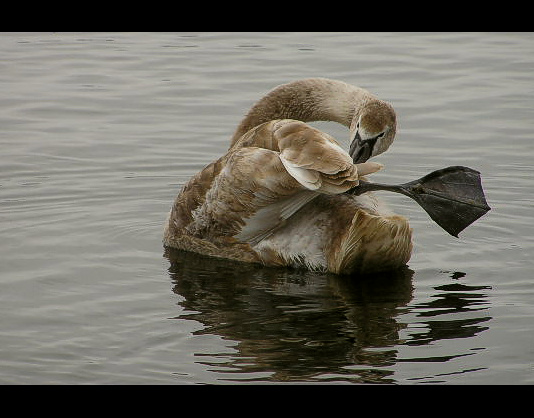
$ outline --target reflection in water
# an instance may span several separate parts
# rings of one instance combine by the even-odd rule
[[[432,301],[411,307],[413,271],[407,268],[388,273],[357,277],[345,277],[299,270],[270,268],[209,258],[168,248],[165,254],[171,264],[169,270],[174,285],[173,291],[184,298],[179,304],[184,310],[176,319],[196,320],[205,326],[195,334],[213,334],[237,342],[237,354],[218,356],[217,367],[225,366],[225,376],[235,373],[235,381],[338,381],[385,383],[395,383],[391,366],[404,360],[399,358],[397,347],[401,345],[424,345],[440,339],[470,337],[485,329],[477,324],[490,318],[426,320],[442,314],[476,310],[486,296],[472,293],[473,288],[457,284],[450,284],[435,288],[439,293]],[[401,339],[399,332],[408,326],[398,319],[403,313],[413,311],[424,321],[427,331]]]
[[[418,304],[413,307],[413,311],[418,311],[418,315],[422,321],[427,325],[428,331],[413,338],[406,344],[413,345],[423,345],[433,341],[447,339],[467,338],[472,337],[489,328],[486,326],[481,326],[477,324],[490,320],[489,316],[481,318],[477,316],[465,318],[444,320],[443,318],[435,320],[430,319],[426,319],[454,313],[484,311],[488,308],[486,298],[483,292],[485,290],[492,289],[488,286],[469,286],[458,283],[453,283],[435,287],[434,289],[439,291],[431,302]]]

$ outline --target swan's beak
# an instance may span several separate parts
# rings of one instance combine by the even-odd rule
[[[353,163],[356,164],[365,162],[371,157],[374,145],[375,145],[377,138],[372,138],[365,140],[363,140],[358,132],[357,132],[350,146],[349,154],[353,160]]]

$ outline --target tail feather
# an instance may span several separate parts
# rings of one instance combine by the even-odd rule
[[[373,271],[389,270],[403,266],[409,261],[412,252],[411,229],[405,217],[396,215],[388,217],[373,215],[361,210],[357,210],[349,227],[336,246],[337,251],[332,252],[328,260],[328,270],[338,274],[363,273]]]

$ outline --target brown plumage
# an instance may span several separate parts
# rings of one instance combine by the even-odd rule
[[[392,107],[364,90],[342,82],[324,79],[306,79],[280,86],[269,93],[252,108],[237,129],[227,153],[191,178],[178,195],[170,212],[164,235],[164,245],[213,256],[274,266],[296,266],[342,274],[392,269],[406,264],[411,254],[411,232],[406,218],[390,213],[372,193],[356,196],[342,194],[358,184],[358,178],[383,168],[380,164],[369,162],[354,165],[351,157],[331,136],[304,123],[313,120],[333,120],[350,127],[352,139],[358,133],[362,138],[382,133],[373,156],[389,148],[395,133],[395,115]]]

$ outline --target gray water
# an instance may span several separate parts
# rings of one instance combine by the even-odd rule
[[[533,223],[534,33],[2,33],[0,45],[0,384],[174,384],[270,382],[359,383],[534,384],[534,228]],[[406,182],[448,165],[465,165],[480,170],[491,211],[455,238],[448,235],[412,201],[400,195],[380,194],[397,212],[409,218],[414,231],[414,254],[405,270],[372,276],[346,277],[284,269],[271,269],[216,260],[174,251],[166,253],[161,242],[164,219],[177,193],[190,176],[224,153],[234,129],[248,108],[273,86],[312,75],[339,79],[365,88],[395,105],[400,128],[392,149],[376,159],[387,167],[372,180],[389,183]],[[346,128],[327,122],[315,124],[349,147]]]

